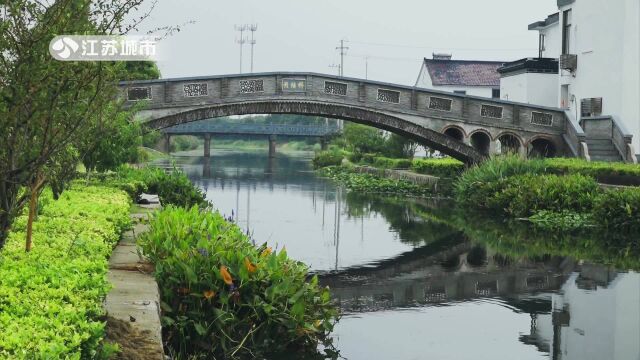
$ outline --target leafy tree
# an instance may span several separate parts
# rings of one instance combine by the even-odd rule
[[[33,205],[44,185],[58,180],[54,176],[73,170],[47,171],[62,166],[69,166],[69,153],[86,149],[82,145],[86,139],[98,139],[105,136],[99,131],[112,121],[119,110],[114,102],[116,98],[118,80],[123,78],[124,64],[103,62],[62,62],[52,59],[48,50],[50,40],[57,34],[125,34],[137,24],[126,25],[123,20],[129,12],[139,7],[144,0],[60,0],[43,2],[32,0],[14,0],[1,2],[0,9],[4,15],[0,25],[0,117],[0,133],[2,137],[0,148],[0,248],[3,245],[13,220],[28,202]]]
[[[418,144],[411,140],[396,134],[392,134],[386,139],[384,149],[382,153],[384,156],[392,158],[413,158],[417,145]]]
[[[138,148],[142,142],[141,130],[140,125],[130,120],[130,113],[122,111],[117,113],[112,121],[99,124],[99,128],[96,132],[104,135],[94,139],[86,139],[82,161],[88,171],[98,170],[99,171],[114,170],[124,163],[135,161],[138,153]]]
[[[381,131],[375,128],[363,125],[350,123],[346,123],[344,127],[343,134],[344,140],[348,149],[351,151],[359,153],[380,153],[383,151],[385,144],[385,139]]]
[[[152,61],[129,61],[125,63],[126,76],[122,80],[146,80],[159,79],[161,76],[160,70],[158,68],[156,63]]]

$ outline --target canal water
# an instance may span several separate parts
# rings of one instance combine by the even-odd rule
[[[330,289],[344,316],[335,328],[335,344],[343,357],[352,360],[389,359],[591,359],[640,360],[640,274],[626,270],[624,260],[619,269],[557,255],[554,249],[517,246],[523,242],[535,243],[540,235],[468,214],[461,215],[450,203],[425,199],[401,198],[348,192],[329,181],[315,176],[310,167],[311,154],[283,155],[271,158],[264,152],[235,152],[215,149],[213,157],[206,161],[201,157],[175,157],[171,160],[207,193],[207,198],[223,213],[234,218],[238,225],[249,232],[256,243],[266,242],[277,248],[286,248],[289,255],[309,265]],[[558,244],[572,241],[560,236]],[[159,166],[168,166],[166,159]]]

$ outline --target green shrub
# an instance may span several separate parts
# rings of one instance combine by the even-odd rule
[[[544,164],[539,160],[525,160],[513,155],[492,158],[465,171],[454,183],[454,191],[456,199],[463,204],[467,204],[478,207],[487,207],[487,200],[503,188],[503,183],[507,178],[515,175],[532,174],[543,174],[545,171]]]
[[[442,159],[414,159],[411,165],[411,170],[417,173],[430,175],[439,177],[452,178],[459,176],[464,171],[465,165],[461,162],[452,158],[444,158]]]
[[[607,190],[595,201],[593,213],[596,221],[605,228],[609,229],[613,229],[638,236],[640,232],[640,188],[632,188],[621,190]]]
[[[378,168],[389,169],[410,169],[412,161],[409,159],[396,159],[384,157],[375,157],[372,165]]]
[[[161,169],[152,167],[148,167],[140,169],[135,169],[127,166],[119,167],[117,173],[103,174],[92,174],[89,178],[89,184],[101,184],[118,188],[126,192],[135,200],[144,192],[154,193],[158,195],[163,205],[173,205],[186,207],[190,207],[196,205],[200,207],[205,207],[209,206],[204,193],[190,181],[188,177],[181,171],[174,169],[168,173]]]
[[[548,171],[561,174],[579,173],[585,175],[596,177],[615,176],[631,176],[640,177],[640,165],[615,162],[588,162],[585,160],[573,158],[553,158],[543,160],[545,165],[548,169]]]
[[[341,164],[344,157],[344,153],[337,151],[322,151],[318,152],[312,160],[313,168],[317,169],[330,166],[337,166]]]
[[[109,289],[109,284],[106,278],[108,267],[107,260],[123,229],[130,224],[129,214],[130,200],[125,193],[112,188],[98,187],[80,187],[76,185],[63,193],[57,201],[46,200],[33,227],[33,249],[28,254],[24,250],[26,216],[19,217],[14,224],[6,245],[0,253],[0,359],[93,359],[99,357],[100,343],[104,335],[103,310],[102,303]]]
[[[528,217],[542,210],[546,210],[560,212],[564,211],[583,212],[589,212],[591,209],[600,189],[596,181],[592,178],[581,175],[569,175],[565,176],[551,175],[537,175],[527,174],[510,177],[500,183],[501,189],[493,194],[487,194],[486,207],[495,210],[503,210],[515,217]]]
[[[318,287],[316,276],[307,283],[308,270],[305,265],[288,258],[284,249],[276,254],[264,245],[257,249],[236,225],[226,220],[217,212],[201,211],[196,208],[186,209],[168,207],[155,215],[150,224],[150,230],[141,237],[139,242],[144,252],[154,264],[163,302],[163,325],[171,345],[182,354],[189,355],[198,353],[221,358],[236,356],[258,356],[281,352],[292,349],[316,351],[318,343],[331,344],[330,335],[337,317],[337,312],[331,304],[329,290]]]

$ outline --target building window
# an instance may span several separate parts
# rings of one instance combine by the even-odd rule
[[[546,50],[545,47],[545,38],[546,38],[545,34],[542,34],[542,32],[539,36],[539,58],[543,58],[544,52]]]
[[[397,91],[381,89],[378,89],[377,98],[378,101],[390,103],[399,103],[400,93]]]
[[[151,99],[151,88],[149,87],[135,87],[127,89],[127,100],[132,101],[147,100]]]
[[[570,43],[572,14],[572,10],[570,9],[563,12],[563,18],[562,41],[562,54],[570,54]]]
[[[501,94],[500,93],[500,89],[492,89],[492,98],[496,99],[500,99]]]
[[[467,92],[464,90],[454,90],[453,93],[455,94],[462,95],[466,95]]]

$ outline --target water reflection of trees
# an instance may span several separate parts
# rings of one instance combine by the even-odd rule
[[[418,210],[419,206],[410,200],[404,197],[393,197],[383,196],[379,194],[368,194],[351,192],[346,195],[346,209],[348,217],[357,218],[378,214],[384,217],[393,231],[398,233],[399,237],[402,242],[416,245],[428,244],[446,238],[453,237],[461,231],[454,228],[445,222],[437,221],[421,216]]]

